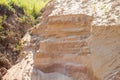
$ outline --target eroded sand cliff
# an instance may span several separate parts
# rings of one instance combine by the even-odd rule
[[[109,0],[75,0],[51,0],[46,6],[43,10],[43,12],[41,18],[40,17],[41,22],[37,26],[30,30],[31,36],[32,37],[28,37],[27,41],[26,41],[24,46],[23,51],[27,56],[19,63],[11,68],[8,72],[4,77],[3,79],[6,80],[120,80],[120,25],[120,1],[118,0],[113,0],[115,1]],[[33,56],[34,53],[34,58]]]

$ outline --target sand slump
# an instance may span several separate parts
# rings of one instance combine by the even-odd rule
[[[34,72],[33,75],[34,76],[36,75],[34,74],[41,75],[45,75],[42,77],[49,77],[45,79],[48,80],[48,79],[51,80],[54,78],[52,77],[51,76],[55,76],[57,78],[54,80],[60,80],[58,79],[65,80],[67,78],[71,80],[82,80],[80,79],[87,80],[97,80],[97,79],[94,75],[92,71],[93,70],[91,70],[85,66],[81,64],[68,63],[64,64],[66,63],[57,63],[45,64],[45,63],[38,66],[40,67],[34,67],[40,71],[40,73],[39,73],[32,71]],[[36,79],[35,77],[33,80]],[[43,79],[41,80],[46,80],[44,79]],[[50,76],[48,75],[52,75]],[[58,75],[59,74],[61,75]],[[61,77],[62,76],[64,77]]]

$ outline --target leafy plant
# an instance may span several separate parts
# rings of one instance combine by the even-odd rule
[[[19,40],[19,41],[15,46],[16,50],[19,50],[20,49],[22,44],[21,40]]]

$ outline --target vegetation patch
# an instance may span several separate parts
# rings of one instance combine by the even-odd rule
[[[17,10],[21,9],[22,8],[24,10],[25,14],[29,15],[35,18],[37,18],[39,15],[40,11],[45,5],[49,0],[0,0],[0,4],[3,4],[7,6],[10,10],[14,11],[13,8]],[[16,5],[20,7],[19,8],[14,6],[12,5]],[[23,12],[22,11],[22,13],[23,13]]]
[[[0,80],[2,80],[2,76],[4,76],[7,71],[11,66],[12,63],[12,65],[16,64],[17,58],[18,60],[18,55],[19,55],[22,43],[21,44],[21,39],[27,31],[27,30],[35,25],[37,20],[34,20],[39,16],[40,12],[40,11],[45,5],[48,1],[49,0],[0,0],[0,65],[1,63],[0,68]],[[2,72],[4,71],[5,73],[3,74]]]

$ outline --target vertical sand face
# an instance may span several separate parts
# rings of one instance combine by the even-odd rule
[[[24,79],[33,80],[120,80],[120,21],[120,7],[120,1],[118,0],[113,0],[115,1],[109,0],[76,0],[51,0],[46,6],[44,9],[40,20],[41,20],[40,24],[34,28],[32,29],[32,33],[31,40],[26,52],[30,50],[34,51],[34,58],[30,58],[35,62],[33,63],[34,67],[31,66],[30,70],[25,70],[29,68],[29,67],[22,70],[22,74],[16,73],[15,74],[14,79],[18,75],[20,76],[18,80],[26,80]],[[9,79],[8,76],[13,76],[9,73],[14,69],[12,67],[7,74],[8,75],[5,75],[4,79],[8,80],[12,80],[13,78]],[[24,64],[26,60],[24,60],[18,64],[23,65],[30,65],[29,63],[25,64]],[[18,67],[14,67],[15,69],[20,71]],[[27,71],[27,73],[24,72]]]
[[[45,74],[49,74],[58,73],[67,77],[71,79],[69,80],[82,80],[80,79],[87,80],[94,80],[96,79],[92,71],[92,69],[90,63],[88,59],[90,54],[91,54],[90,50],[88,46],[88,42],[87,41],[91,34],[90,29],[90,24],[92,20],[92,17],[85,15],[81,14],[77,15],[69,15],[63,16],[49,17],[49,20],[43,33],[44,35],[44,39],[40,41],[39,48],[40,46],[40,50],[39,52],[35,54],[34,61],[34,67],[40,70]],[[66,78],[61,79],[61,77],[56,75],[56,79],[54,80],[65,80]],[[52,76],[50,79],[52,80]],[[43,80],[45,80],[44,78]],[[54,75],[55,77],[55,74]]]

